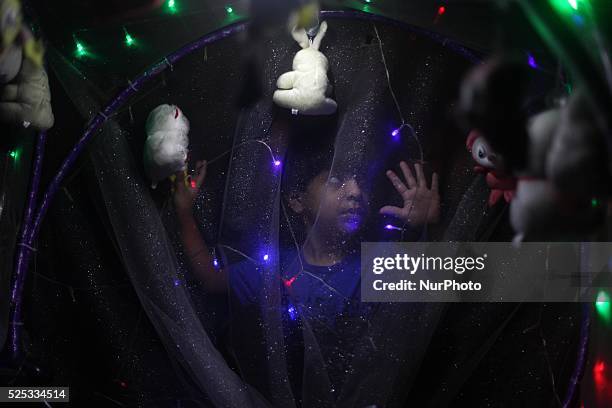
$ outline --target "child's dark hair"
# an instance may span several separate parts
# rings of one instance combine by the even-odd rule
[[[336,128],[335,117],[323,118],[295,117],[290,126],[291,136],[284,163],[283,176],[283,189],[285,193],[303,192],[307,189],[309,182],[322,172],[331,169],[334,153],[334,139]]]

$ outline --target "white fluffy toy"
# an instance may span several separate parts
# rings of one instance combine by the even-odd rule
[[[273,94],[273,100],[278,106],[292,110],[292,114],[315,115],[326,115],[333,114],[337,108],[336,102],[327,96],[332,92],[327,75],[329,63],[325,55],[318,50],[327,30],[327,24],[324,20],[320,26],[317,34],[311,42],[305,29],[296,27],[292,31],[292,36],[300,45],[303,49],[296,54],[293,61],[293,71],[287,72],[280,76],[277,81],[278,90]]]
[[[52,127],[54,123],[48,77],[43,64],[44,56],[44,48],[41,40],[37,40],[29,29],[23,22],[20,0],[0,0],[0,122],[29,127],[39,130],[46,130]]]
[[[172,177],[175,173],[186,170],[189,140],[188,135],[190,126],[187,118],[177,106],[164,104],[157,107],[149,114],[146,124],[147,137],[144,148],[144,163],[146,174],[152,182],[152,188],[156,188],[158,182],[167,178]]]

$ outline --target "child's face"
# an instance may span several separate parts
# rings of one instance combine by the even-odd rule
[[[316,219],[317,228],[322,228],[333,235],[346,236],[353,235],[363,226],[367,212],[367,199],[355,176],[340,176],[330,175],[329,171],[323,171],[310,182],[303,196],[304,213],[307,223],[310,227],[314,225]]]

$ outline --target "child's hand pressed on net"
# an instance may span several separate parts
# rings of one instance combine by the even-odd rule
[[[196,164],[195,174],[192,176],[190,175],[186,177],[184,172],[177,172],[173,187],[173,197],[176,211],[178,216],[182,217],[186,216],[191,217],[195,200],[204,181],[206,176],[207,165],[207,161],[198,161]]]
[[[408,185],[408,188],[402,181],[392,170],[388,170],[386,174],[389,179],[404,201],[403,207],[385,206],[380,209],[381,214],[393,216],[412,226],[418,226],[430,223],[434,223],[439,220],[440,212],[440,198],[438,190],[438,174],[433,172],[431,185],[431,189],[428,188],[426,179],[424,175],[421,163],[415,163],[416,181],[407,163],[401,161],[400,167]]]

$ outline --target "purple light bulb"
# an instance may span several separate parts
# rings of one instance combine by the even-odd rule
[[[530,67],[534,68],[534,69],[538,67],[534,57],[530,54],[528,54],[528,63]]]

